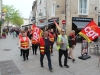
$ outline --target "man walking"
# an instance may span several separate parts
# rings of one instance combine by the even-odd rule
[[[63,67],[61,60],[63,53],[65,57],[64,61],[64,65],[67,69],[68,68],[70,67],[67,65],[68,51],[69,47],[68,43],[68,39],[66,35],[65,34],[65,30],[63,29],[62,28],[61,33],[58,37],[57,40],[57,48],[59,51],[59,66],[62,67]]]
[[[53,70],[51,63],[51,58],[50,54],[51,50],[50,52],[51,48],[50,43],[51,41],[48,36],[48,31],[44,31],[43,37],[40,38],[40,61],[41,67],[45,67],[43,65],[43,59],[45,54],[46,54],[48,61],[48,66],[50,71],[52,72]]]
[[[51,44],[51,54],[53,57],[53,51],[54,39],[54,34],[55,34],[53,29],[51,29],[51,31],[49,33],[50,40],[52,41]]]

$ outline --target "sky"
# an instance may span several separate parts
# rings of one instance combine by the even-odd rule
[[[32,9],[32,5],[34,0],[3,0],[3,4],[6,5],[14,5],[15,8],[19,10],[22,15],[22,17],[27,18],[29,18],[30,13]]]

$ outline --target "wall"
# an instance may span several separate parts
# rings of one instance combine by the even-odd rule
[[[78,0],[73,0],[75,1],[70,0],[68,4],[69,4],[68,7],[67,20],[67,29],[66,27],[67,31],[67,34],[69,34],[72,28],[72,17],[78,17],[89,18],[93,18],[96,23],[98,24],[98,9],[96,11],[95,8],[96,6],[98,8],[98,1],[100,0],[90,0],[92,1],[89,0],[89,14],[86,16],[79,16],[78,13]]]

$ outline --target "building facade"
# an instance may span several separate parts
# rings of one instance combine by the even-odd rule
[[[30,18],[29,16],[30,24],[34,24],[32,23],[36,24],[36,19],[37,21],[36,17],[37,13],[37,3],[38,2],[34,1],[32,7],[32,11],[30,13]]]
[[[99,5],[100,1],[98,0],[73,0],[75,1],[71,0],[36,0],[37,4],[35,5],[37,6],[36,11],[36,21],[37,25],[47,25],[51,27],[51,28],[55,28],[55,23],[54,25],[53,19],[55,19],[55,20],[59,25],[61,28],[65,28],[66,30],[66,34],[67,32],[68,36],[71,30],[75,30],[76,32],[76,34],[83,28],[91,21],[94,20],[98,25],[98,17],[99,13],[98,12],[100,7]],[[66,24],[63,24],[62,21],[66,21]]]
[[[67,20],[66,24],[67,22],[66,27],[67,31],[69,31],[73,29],[74,30],[78,33],[81,29],[85,27],[89,22],[93,20],[98,24],[98,13],[99,3],[98,5],[99,1],[100,0],[94,0],[96,1],[92,0],[77,0],[71,1],[73,0],[68,0],[67,5],[67,14],[66,12],[67,17],[66,22]]]

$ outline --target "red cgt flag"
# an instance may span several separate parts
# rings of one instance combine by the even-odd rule
[[[100,29],[99,28],[94,21],[91,21],[84,29],[83,28],[81,32],[78,33],[85,38],[88,42],[90,42],[95,39],[99,36],[100,36]]]
[[[57,24],[55,20],[53,20],[55,25],[56,25],[57,28],[60,34],[61,30],[61,29],[58,24]]]
[[[31,38],[37,42],[39,42],[39,39],[41,35],[42,31],[42,30],[35,25],[33,23],[32,28],[32,35],[34,36]]]

